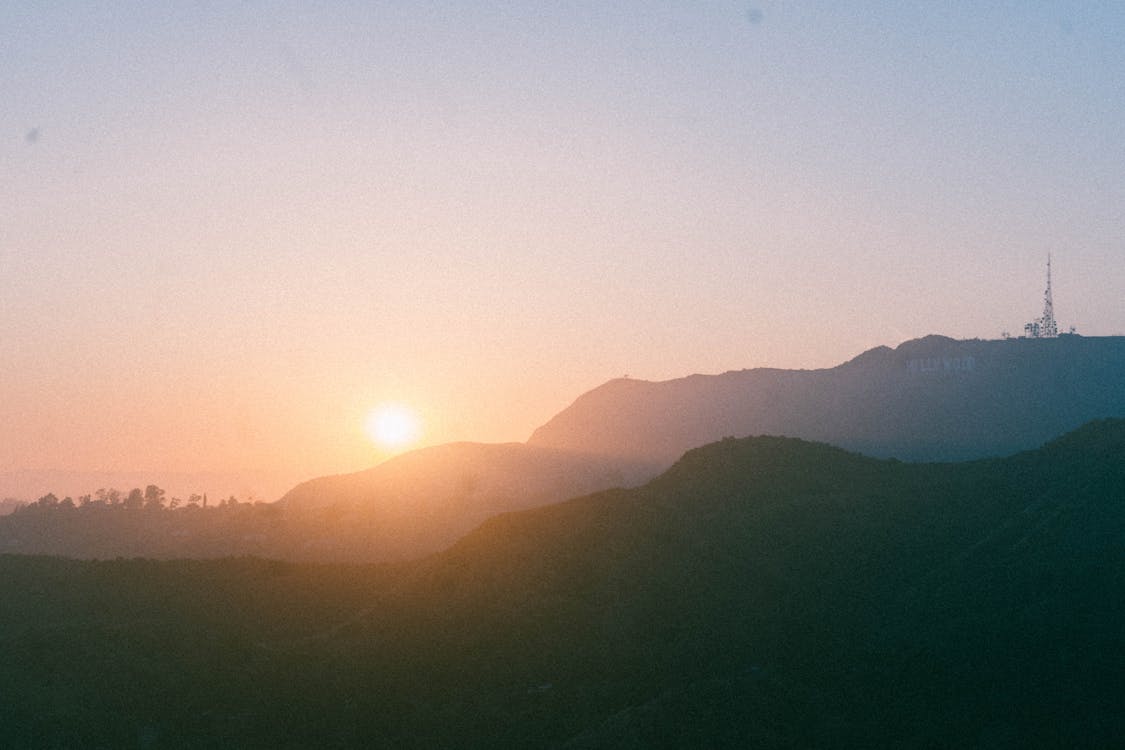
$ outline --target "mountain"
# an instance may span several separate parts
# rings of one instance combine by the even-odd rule
[[[869,455],[915,461],[956,460],[1001,455],[1030,448],[1092,419],[1125,415],[1125,337],[1091,338],[1068,335],[1051,340],[957,341],[937,335],[907,342],[894,349],[878,347],[832,369],[805,371],[759,369],[657,382],[616,379],[586,394],[533,433],[527,444],[452,443],[413,451],[362,472],[312,479],[293,488],[278,503],[207,512],[192,508],[162,513],[129,514],[101,508],[60,509],[56,512],[17,513],[0,519],[0,551],[99,558],[130,556],[169,558],[251,554],[291,560],[350,562],[394,561],[427,555],[444,548],[492,515],[543,505],[616,486],[637,486],[671,465],[686,450],[729,436],[776,434],[824,442]]]
[[[0,556],[0,683],[8,688],[0,712],[5,739],[20,747],[542,747],[591,748],[706,747],[1108,747],[1125,735],[1125,553],[1125,420],[1102,420],[1017,456],[952,464],[916,464],[865,457],[827,445],[780,437],[730,439],[694,449],[653,482],[491,518],[444,553],[398,566],[324,566],[241,559],[205,562],[97,561]]]
[[[936,335],[907,342],[894,349],[878,347],[832,369],[808,371],[756,369],[711,376],[699,375],[658,383],[628,379],[614,380],[586,394],[533,433],[527,444],[450,444],[411,452],[363,472],[311,480],[293,489],[281,500],[288,512],[333,507],[333,531],[311,535],[290,558],[396,560],[440,550],[493,514],[541,505],[615,486],[633,486],[657,474],[689,449],[729,436],[776,434],[825,442],[870,455],[916,461],[957,460],[1006,454],[1035,447],[1051,437],[1096,418],[1125,415],[1125,337],[1093,338],[1068,335],[1051,340],[958,341]]]
[[[368,553],[366,559],[386,560],[416,557],[444,548],[494,514],[544,505],[609,487],[637,484],[651,477],[658,469],[653,464],[594,455],[582,452],[514,443],[494,444],[459,442],[424,448],[400,455],[366,471],[314,479],[300,484],[278,501],[290,519],[329,512],[340,530],[361,528],[369,531],[355,543]],[[349,543],[327,534],[319,546],[328,549]]]
[[[906,342],[896,348],[878,347],[834,368],[819,370],[752,369],[715,375],[698,375],[662,382],[617,378],[587,393],[534,432],[528,445],[583,451],[630,460],[654,461],[667,467],[686,450],[729,436],[772,434],[821,441],[877,457],[893,457],[912,461],[959,460],[1007,454],[1030,448],[1092,419],[1125,416],[1125,337],[1086,337],[1068,334],[1054,339],[956,340],[936,335]]]

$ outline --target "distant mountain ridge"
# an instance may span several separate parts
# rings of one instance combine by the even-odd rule
[[[545,505],[612,487],[635,485],[653,476],[660,469],[649,462],[628,461],[576,451],[515,443],[498,444],[459,442],[428,447],[403,454],[364,471],[312,479],[297,486],[278,501],[288,514],[297,516],[327,511],[336,516],[332,525],[341,530],[362,528],[368,532],[344,542],[339,533],[325,536],[322,544],[307,551],[324,554],[333,559],[401,559],[436,552],[495,514]]]
[[[825,442],[868,455],[914,461],[949,461],[1003,455],[1035,447],[1092,419],[1125,416],[1125,337],[1088,337],[1066,335],[1053,339],[959,340],[933,335],[903,343],[896,348],[876,347],[836,367],[818,370],[753,369],[655,382],[627,379],[612,380],[582,396],[531,435],[529,445],[584,451],[623,459],[653,461],[666,467],[688,449],[730,436],[774,434]]]
[[[613,487],[637,486],[662,472],[689,450],[731,436],[780,435],[824,443],[877,458],[893,457],[911,461],[953,461],[1011,454],[1036,447],[1091,420],[1125,416],[1125,337],[1090,338],[1068,335],[1054,339],[987,341],[928,336],[891,348],[876,347],[834,368],[819,370],[754,369],[657,382],[615,379],[585,394],[537,430],[527,443],[451,443],[411,451],[364,471],[312,479],[297,485],[272,507],[245,506],[220,514],[31,514],[0,521],[0,551],[110,558],[118,556],[203,557],[250,554],[297,560],[346,561],[390,561],[422,556],[446,547],[493,515],[550,504]]]

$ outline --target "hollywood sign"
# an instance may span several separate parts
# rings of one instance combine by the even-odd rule
[[[934,372],[972,372],[975,368],[975,359],[971,356],[963,357],[944,357],[914,358],[909,360],[906,365],[906,370],[912,374]]]

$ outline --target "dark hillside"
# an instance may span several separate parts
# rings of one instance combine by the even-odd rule
[[[669,471],[643,488],[611,491],[491,519],[444,553],[402,568],[317,567],[246,560],[194,563],[129,561],[82,563],[36,558],[0,558],[0,648],[19,657],[0,662],[0,684],[13,687],[0,710],[0,723],[22,746],[497,747],[1106,747],[1125,733],[1125,452],[1125,420],[1103,420],[1025,454],[961,464],[905,464],[787,438],[730,439],[691,451]]]

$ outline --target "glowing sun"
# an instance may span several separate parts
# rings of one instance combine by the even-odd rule
[[[419,440],[421,433],[421,421],[417,413],[406,405],[395,403],[385,403],[374,408],[368,415],[365,422],[365,430],[369,438],[381,448],[392,451],[408,447]]]

